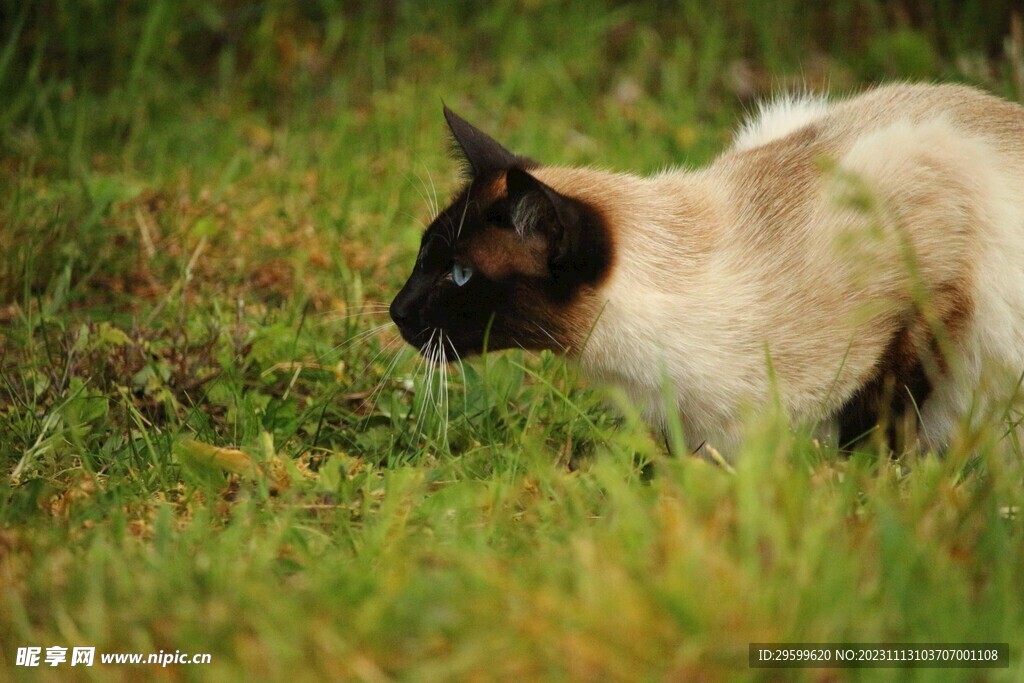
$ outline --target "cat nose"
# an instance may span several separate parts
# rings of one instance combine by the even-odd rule
[[[400,327],[404,326],[409,322],[412,315],[412,307],[411,302],[407,297],[403,302],[403,298],[400,294],[392,302],[389,309],[390,316],[395,323]]]
[[[423,308],[427,299],[426,294],[433,281],[426,278],[413,276],[408,280],[395,297],[391,304],[389,311],[392,319],[402,332],[409,332],[412,327],[418,326],[423,315]]]

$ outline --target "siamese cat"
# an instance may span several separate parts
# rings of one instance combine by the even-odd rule
[[[547,349],[574,357],[591,377],[619,385],[656,426],[676,410],[692,447],[706,442],[729,454],[741,441],[745,413],[777,401],[795,422],[829,425],[842,447],[874,433],[896,448],[911,443],[941,449],[980,395],[1014,391],[1024,369],[1024,107],[963,85],[886,85],[842,101],[807,95],[774,101],[741,127],[732,146],[705,169],[673,169],[653,176],[546,165],[509,151],[446,107],[443,112],[464,163],[468,182],[426,230],[412,273],[389,309],[404,339],[426,354],[432,345],[445,345],[460,356],[505,348]],[[665,401],[666,382],[675,404]]]

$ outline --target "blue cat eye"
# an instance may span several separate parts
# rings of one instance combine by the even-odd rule
[[[464,286],[469,280],[473,273],[472,267],[468,265],[464,265],[457,262],[453,262],[451,271],[453,280],[457,286]]]

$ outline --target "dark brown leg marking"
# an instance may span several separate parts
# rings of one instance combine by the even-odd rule
[[[874,437],[898,454],[914,441],[920,425],[920,411],[933,390],[933,380],[948,372],[948,362],[944,352],[948,352],[952,343],[964,333],[973,305],[962,284],[951,284],[937,289],[931,300],[932,320],[939,319],[940,325],[930,326],[919,311],[894,334],[879,361],[873,374],[838,412],[840,449],[848,449],[863,440]],[[877,427],[884,427],[884,434],[874,432]]]
[[[872,438],[876,425],[885,427],[884,442],[895,452],[901,452],[913,437],[918,425],[918,411],[932,391],[932,384],[917,352],[910,329],[905,327],[896,333],[882,356],[873,378],[861,387],[839,411],[839,447],[847,450],[859,442]]]

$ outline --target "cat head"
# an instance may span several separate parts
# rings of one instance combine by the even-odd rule
[[[594,320],[589,294],[611,269],[612,240],[601,214],[583,197],[566,196],[539,179],[544,170],[536,161],[514,154],[445,107],[443,112],[453,137],[453,148],[463,162],[466,183],[425,231],[412,273],[390,306],[390,314],[405,340],[423,352],[441,339],[461,356],[505,348],[550,349],[559,352],[578,352]]]

